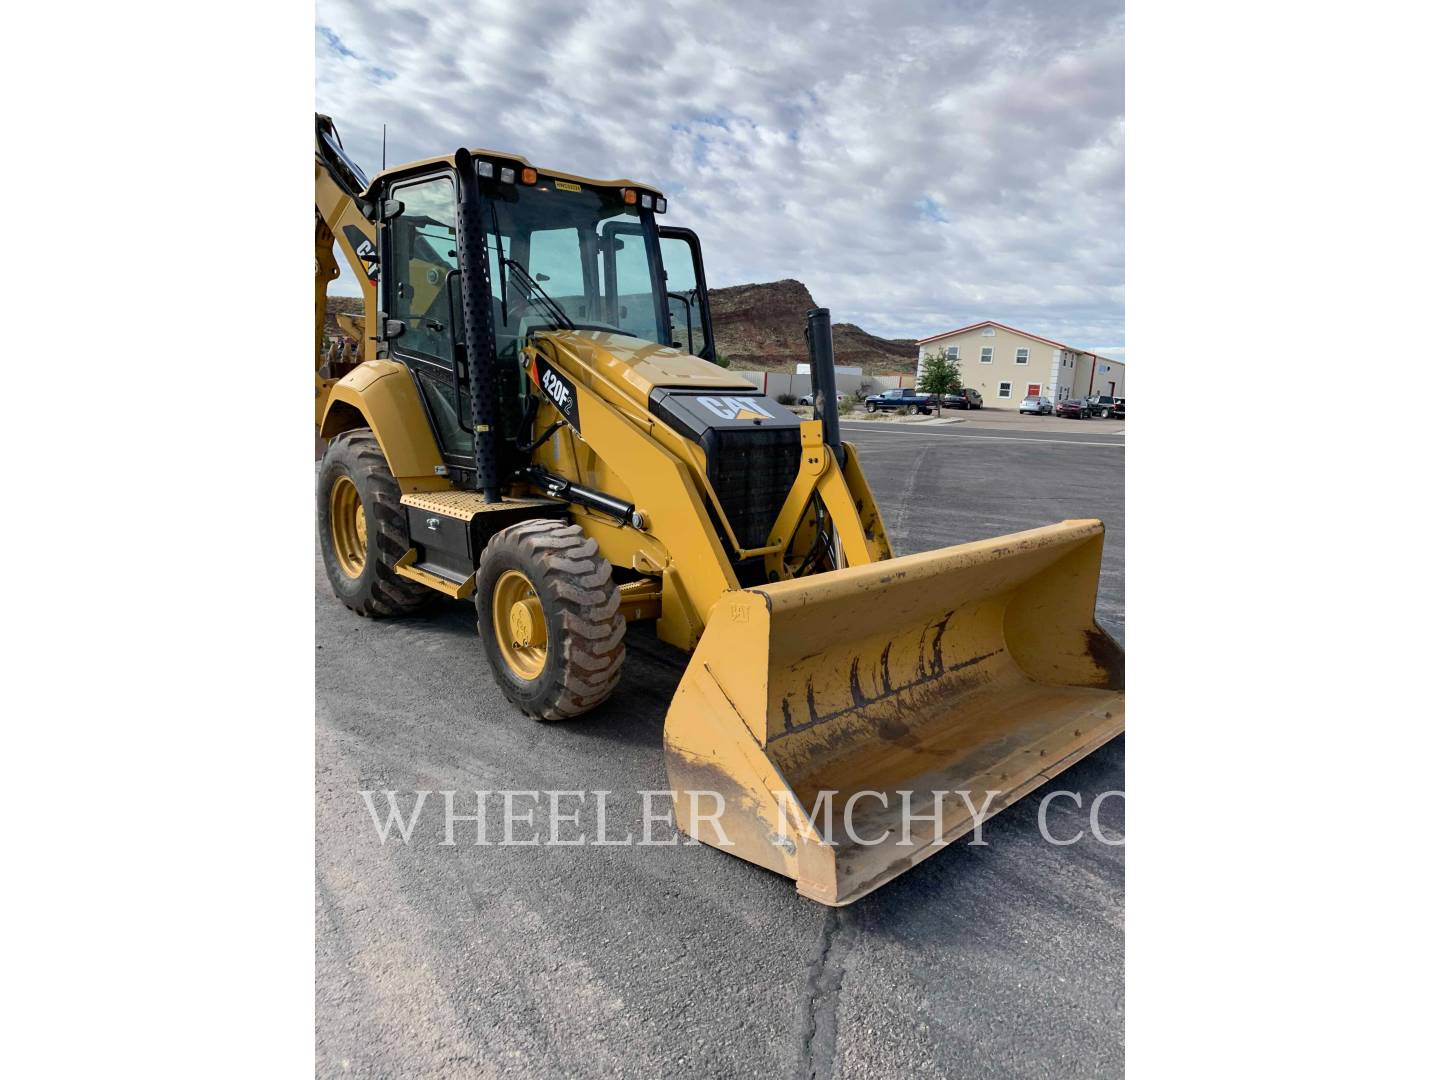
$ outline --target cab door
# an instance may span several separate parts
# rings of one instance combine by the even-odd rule
[[[474,454],[469,385],[463,358],[464,330],[458,264],[455,187],[451,172],[394,182],[385,192],[385,216],[379,232],[382,262],[380,300],[390,356],[406,365],[413,374],[433,426],[444,461],[451,466],[474,468]]]
[[[686,352],[712,362],[717,360],[699,237],[689,228],[662,227],[658,231],[673,344]]]

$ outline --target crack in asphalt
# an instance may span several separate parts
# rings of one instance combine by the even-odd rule
[[[907,512],[910,506],[912,495],[924,463],[930,452],[930,446],[921,448],[908,474],[904,490],[900,498],[899,506],[894,525],[886,530],[891,540],[892,547],[896,556],[901,554],[900,538],[908,536],[906,525]]]
[[[844,973],[844,962],[854,940],[853,918],[848,908],[830,908],[826,907],[816,952],[808,967],[804,991],[800,1003],[800,1014],[798,1059],[794,1075],[797,1080],[829,1080],[833,1075],[838,1029],[838,1005]]]

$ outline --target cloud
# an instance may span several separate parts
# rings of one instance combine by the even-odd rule
[[[657,184],[671,198],[668,220],[701,233],[711,286],[795,277],[836,317],[891,336],[921,336],[989,317],[1083,347],[1123,344],[1124,119],[1123,6],[1116,0],[848,4],[755,2],[594,5],[431,0],[421,11],[367,0],[319,0],[317,14],[317,108],[333,116],[349,151],[363,167],[379,168],[381,124],[387,124],[390,163],[476,146],[516,151],[543,165],[598,177],[627,176]]]

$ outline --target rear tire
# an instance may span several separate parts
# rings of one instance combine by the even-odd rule
[[[373,433],[365,427],[342,433],[328,444],[320,465],[317,488],[319,537],[326,572],[336,596],[350,609],[366,617],[385,617],[413,613],[421,608],[436,595],[423,585],[398,577],[391,568],[408,550],[408,534],[399,489]]]
[[[578,526],[548,519],[523,522],[500,531],[485,546],[477,573],[475,598],[480,636],[495,680],[508,699],[533,719],[548,721],[570,719],[593,709],[608,698],[618,683],[625,654],[625,621],[609,563],[600,557],[595,540],[586,538]],[[517,617],[511,610],[526,607]]]

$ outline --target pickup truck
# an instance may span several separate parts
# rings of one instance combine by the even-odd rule
[[[1123,403],[1123,400],[1107,395],[1092,395],[1086,399],[1086,405],[1089,411],[1090,415],[1099,417],[1103,419],[1108,419],[1115,415],[1117,400]],[[1120,410],[1123,414],[1123,404]]]
[[[897,411],[905,415],[912,415],[918,412],[928,415],[932,410],[932,396],[919,393],[912,388],[886,390],[882,394],[868,396],[865,400],[866,411],[872,413],[879,411]]]

